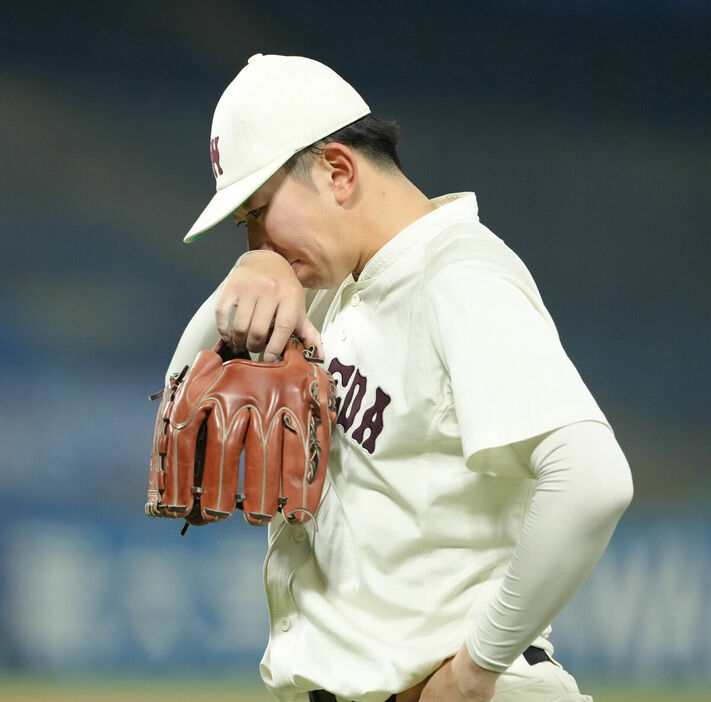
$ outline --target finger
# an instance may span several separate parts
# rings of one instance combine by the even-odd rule
[[[274,319],[274,327],[271,336],[265,349],[264,360],[268,362],[273,362],[283,351],[292,333],[295,329],[296,321],[298,318],[298,311],[299,303],[297,298],[287,298],[281,302],[276,312],[276,316]]]
[[[257,301],[253,296],[245,295],[240,300],[236,308],[228,336],[229,339],[234,348],[246,348],[247,337],[252,321]]]
[[[303,342],[306,347],[313,345],[316,349],[316,355],[320,358],[325,358],[324,353],[321,336],[320,332],[311,321],[308,316],[304,313],[298,322],[294,330],[299,339]]]
[[[265,347],[271,324],[275,317],[275,305],[273,301],[266,299],[257,299],[247,333],[246,340],[246,347],[249,351],[254,352],[262,351]]]
[[[217,329],[223,340],[230,341],[232,321],[236,306],[239,300],[235,295],[230,293],[226,285],[219,297],[215,306],[215,320]]]

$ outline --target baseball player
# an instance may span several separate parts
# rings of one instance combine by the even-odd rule
[[[315,520],[295,527],[278,517],[271,523],[264,575],[272,631],[260,670],[268,690],[280,701],[529,702],[590,700],[552,657],[549,625],[592,572],[633,492],[629,468],[606,419],[566,355],[532,277],[519,257],[479,221],[474,193],[460,193],[429,199],[402,173],[396,150],[395,125],[375,118],[359,94],[332,70],[307,58],[257,54],[226,89],[215,111],[209,148],[218,191],[184,240],[192,241],[228,215],[246,228],[250,248],[187,326],[167,372],[179,369],[220,337],[276,360],[292,332],[319,349],[338,384],[338,420],[333,432],[327,480]]]

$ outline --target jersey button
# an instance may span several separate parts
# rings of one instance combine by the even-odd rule
[[[297,528],[293,535],[293,539],[298,543],[302,542],[306,540],[308,535],[306,529],[302,528]]]
[[[350,300],[352,306],[355,307],[360,303],[361,299],[359,294],[355,293],[351,298],[351,302]]]
[[[284,617],[279,621],[279,626],[282,632],[287,632],[289,631],[291,627],[291,623],[288,617]]]
[[[347,337],[347,334],[345,329],[343,329],[342,331],[341,329],[340,337],[341,341],[346,341]]]

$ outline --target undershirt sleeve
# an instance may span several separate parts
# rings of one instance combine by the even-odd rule
[[[572,598],[590,574],[606,547],[620,517],[632,498],[632,480],[628,464],[610,428],[598,422],[585,421],[558,429],[544,436],[517,443],[513,448],[537,479],[537,484],[522,531],[500,586],[474,623],[466,638],[467,648],[474,662],[486,669],[503,672],[551,622]]]
[[[223,284],[223,283],[206,299],[193,316],[187,325],[181,336],[167,370],[165,379],[166,385],[171,374],[179,372],[187,365],[191,365],[200,351],[213,348],[219,339],[215,318],[215,305]]]

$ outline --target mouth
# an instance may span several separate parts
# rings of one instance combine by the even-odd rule
[[[290,262],[290,264],[295,273],[298,273],[299,268],[301,267],[301,263],[300,259],[294,259],[294,260]]]

